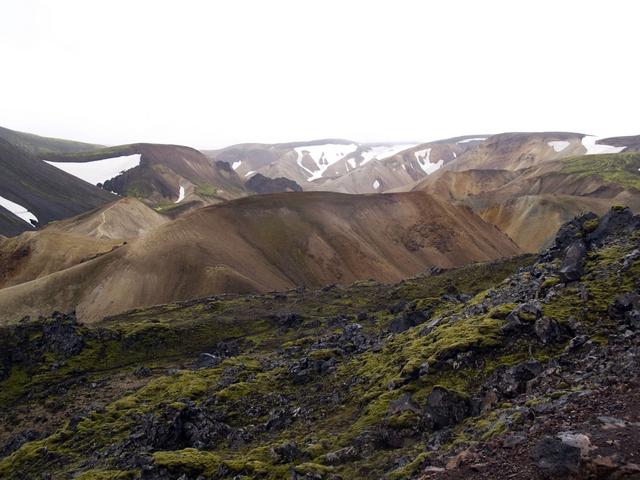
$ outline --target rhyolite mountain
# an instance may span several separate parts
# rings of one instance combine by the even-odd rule
[[[348,140],[333,139],[281,144],[242,144],[204,153],[185,146],[140,143],[110,147],[46,138],[3,129],[0,134],[23,152],[88,180],[92,170],[104,172],[99,184],[102,188],[118,194],[137,198],[167,217],[174,218],[201,207],[249,195],[282,191],[317,190],[351,193],[397,192],[424,188],[442,192],[450,189],[444,185],[446,178],[456,184],[451,188],[471,192],[463,202],[513,238],[525,250],[534,251],[548,244],[560,224],[581,211],[592,210],[601,213],[614,204],[636,206],[635,191],[626,187],[624,192],[614,192],[610,185],[597,189],[575,189],[570,183],[584,183],[584,179],[563,167],[563,160],[586,155],[636,152],[640,147],[640,137],[622,137],[600,138],[580,133],[560,132],[526,132],[491,135],[471,135],[426,143],[360,143]],[[13,235],[33,228],[28,222],[0,209],[0,234]],[[499,192],[489,186],[499,183],[512,172],[520,172],[518,178]],[[531,186],[538,170],[543,171],[539,180],[546,182],[539,193]],[[550,188],[548,179],[555,174],[570,178]],[[528,223],[539,226],[534,235],[524,234],[521,226]],[[70,214],[56,206],[56,220],[79,212],[76,205]],[[90,206],[97,207],[101,203],[85,196]],[[446,201],[463,201],[459,197],[454,200],[445,194]],[[20,207],[34,214],[25,204]],[[476,182],[480,171],[483,179]]]
[[[240,176],[247,178],[257,173],[273,178],[282,177],[294,180],[305,190],[318,190],[348,193],[378,193],[400,187],[423,178],[488,137],[473,135],[426,143],[362,143],[339,139],[327,139],[304,142],[277,144],[241,144],[214,151],[204,151],[211,159],[228,162]]]
[[[43,155],[42,159],[59,164],[86,163],[131,156],[139,156],[139,164],[102,182],[104,188],[124,196],[133,196],[153,205],[172,204],[197,204],[201,206],[246,195],[243,183],[226,162],[212,162],[199,151],[185,146],[138,143],[82,152]]]
[[[579,213],[591,210],[602,215],[613,205],[629,206],[634,209],[640,209],[640,153],[633,152],[584,155],[545,161],[532,166],[513,170],[491,169],[477,169],[454,171],[446,169],[438,172],[415,185],[413,190],[423,190],[452,202],[469,206],[485,220],[497,226],[506,233],[524,250],[534,252],[549,245],[557,229],[563,223]]]
[[[640,136],[601,138],[580,133],[545,132],[472,135],[426,143],[362,143],[335,139],[272,145],[246,144],[204,153],[186,146],[139,143],[107,147],[0,130],[0,302],[0,478],[205,480],[212,479],[431,479],[636,478],[640,473],[636,458],[640,443],[640,219],[629,208],[640,209]]]
[[[214,479],[424,480],[429,479],[632,479],[638,476],[637,454],[640,448],[640,217],[621,207],[609,210],[603,217],[587,213],[564,224],[548,249],[540,253],[450,269],[435,269],[395,284],[366,281],[320,289],[298,288],[256,295],[220,295],[134,310],[89,324],[80,324],[72,312],[20,319],[0,329],[0,473],[2,479],[42,478],[191,480]]]
[[[109,209],[70,221],[60,229],[55,225],[28,237],[0,244],[5,260],[0,268],[4,284],[13,287],[0,289],[0,323],[27,315],[43,315],[50,311],[75,311],[83,321],[91,322],[129,309],[223,293],[257,293],[303,286],[318,287],[333,283],[346,284],[369,279],[392,282],[414,275],[432,266],[446,268],[518,254],[521,250],[507,236],[466,208],[456,206],[421,192],[381,195],[349,195],[326,192],[302,192],[251,196],[198,209],[152,229],[138,238],[128,238],[126,243],[111,244],[114,235],[98,235],[99,230],[109,231],[109,221],[102,223]],[[51,236],[67,233],[64,251],[72,251],[73,240],[82,232],[89,233],[96,250],[93,256],[60,257],[59,252],[26,247]],[[78,251],[85,252],[89,243],[82,238]]]

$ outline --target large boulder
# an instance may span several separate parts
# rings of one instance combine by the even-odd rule
[[[545,477],[558,479],[565,478],[578,473],[581,460],[581,448],[564,442],[557,437],[545,436],[533,448],[530,455],[534,464],[541,472]]]
[[[457,424],[470,415],[471,410],[469,399],[457,392],[439,386],[435,386],[427,398],[427,402],[424,411],[423,420],[426,427],[431,430],[437,430]]]
[[[626,293],[615,298],[615,299],[609,307],[608,312],[610,317],[627,326],[636,329],[640,328],[640,295],[636,293]]]
[[[587,251],[587,246],[583,240],[576,240],[567,247],[559,272],[561,281],[565,283],[579,280],[583,273],[583,267],[584,261]]]
[[[596,242],[611,234],[626,231],[637,228],[640,220],[640,217],[634,216],[629,208],[613,207],[604,215],[599,220],[597,228],[586,237],[589,242]]]
[[[552,246],[543,256],[551,258],[556,258],[562,255],[572,243],[584,237],[585,233],[584,229],[584,225],[590,222],[598,221],[598,216],[592,212],[588,212],[569,221],[562,225],[558,231]]]
[[[554,343],[559,341],[563,338],[562,330],[558,322],[554,319],[545,316],[536,320],[534,328],[535,333],[541,343],[545,345]]]
[[[513,398],[525,392],[527,388],[527,383],[537,377],[542,371],[543,367],[538,361],[529,361],[510,367],[503,367],[496,370],[483,386],[483,391],[495,391],[502,397],[509,398]]]

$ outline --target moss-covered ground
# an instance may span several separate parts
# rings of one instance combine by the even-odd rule
[[[423,430],[418,411],[389,408],[406,394],[420,407],[436,385],[470,399],[495,370],[533,359],[545,361],[560,353],[565,345],[546,345],[505,333],[507,318],[518,302],[499,302],[488,309],[473,309],[511,286],[506,278],[530,267],[536,258],[524,257],[422,275],[395,285],[383,285],[372,281],[311,291],[302,289],[263,295],[227,295],[134,311],[106,319],[93,328],[77,326],[86,344],[78,354],[61,358],[58,354],[35,352],[28,361],[15,363],[0,385],[1,421],[7,422],[19,411],[10,429],[13,433],[32,428],[49,404],[65,413],[49,424],[42,438],[27,443],[0,461],[0,479],[36,478],[46,471],[54,478],[109,479],[139,478],[143,470],[122,458],[120,446],[131,440],[147,417],[183,411],[191,403],[219,418],[233,433],[206,448],[184,445],[177,449],[148,448],[137,453],[170,478],[255,478],[274,479],[291,478],[292,471],[301,478],[413,478],[428,461],[432,434]],[[559,289],[557,275],[539,279],[540,292],[556,291],[543,305],[543,313],[564,325],[579,319],[593,338],[604,339],[610,326],[605,312],[615,294],[632,290],[640,275],[638,262],[623,272],[616,263],[633,249],[638,239],[628,238],[588,253],[582,284]],[[497,435],[518,418],[502,415],[499,407],[456,425],[441,448],[453,448],[461,442],[478,441]],[[400,315],[426,311],[427,319],[399,333],[390,333],[390,326]],[[223,352],[220,362],[207,368],[195,368],[200,352]],[[44,320],[32,322],[24,347],[27,351],[37,344]],[[313,371],[302,381],[296,380],[298,365],[327,365]],[[296,444],[295,454],[289,457],[277,455],[279,445]],[[347,461],[336,460],[338,452],[355,447],[359,453]],[[357,322],[357,336],[364,338],[365,348],[349,333]],[[283,421],[276,427],[266,427],[275,417]],[[16,333],[5,329],[1,338],[9,339]],[[67,420],[72,411],[81,415],[71,423]],[[86,405],[88,395],[96,405]]]

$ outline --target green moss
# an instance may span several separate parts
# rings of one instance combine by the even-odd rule
[[[422,469],[430,456],[428,452],[423,452],[418,455],[410,462],[403,466],[391,472],[388,477],[391,480],[404,480],[410,478],[412,478],[418,474],[419,474]]]
[[[19,473],[21,468],[18,466],[25,465],[37,466],[42,460],[47,451],[45,445],[45,440],[30,442],[24,445],[19,449],[11,454],[11,455],[0,460],[0,478],[14,478],[12,473]],[[17,465],[19,469],[15,469]],[[25,475],[28,472],[24,471]]]
[[[195,188],[195,193],[198,195],[208,197],[216,197],[218,194],[218,190],[215,186],[207,184],[198,184]]]
[[[326,475],[331,473],[334,471],[334,467],[328,466],[323,465],[310,462],[306,462],[295,466],[295,471],[300,474],[321,475]]]
[[[474,348],[486,348],[499,345],[501,335],[500,330],[504,323],[503,321],[485,317],[480,318],[469,318],[460,320],[452,324],[446,324],[438,326],[432,333],[425,337],[429,341],[425,351],[429,361],[432,362],[454,351],[459,351]]]
[[[413,427],[419,423],[419,416],[415,412],[411,411],[405,411],[398,414],[393,415],[387,418],[387,422],[388,426],[395,429],[402,429],[409,428]]]
[[[588,220],[584,222],[582,226],[583,230],[589,233],[594,231],[598,228],[599,224],[599,220],[600,219],[596,218],[594,219]]]
[[[246,397],[253,392],[251,383],[245,382],[238,382],[216,393],[216,397],[220,400],[224,400],[228,401],[239,400]]]
[[[92,470],[81,473],[79,476],[75,477],[78,480],[132,480],[139,477],[139,472],[135,470],[122,471],[118,470]]]
[[[505,304],[502,304],[491,309],[488,314],[489,317],[497,319],[503,319],[516,308],[517,305],[513,303],[509,303]]]
[[[309,354],[309,358],[313,359],[314,360],[328,360],[331,358],[335,357],[337,354],[335,349],[322,349],[313,351]]]
[[[44,365],[35,377],[51,385],[80,374],[112,379],[121,374],[125,385],[138,365],[155,366],[154,375],[144,386],[114,396],[109,405],[79,422],[75,431],[62,427],[44,443],[53,461],[34,453],[30,444],[8,462],[0,461],[0,467],[11,473],[51,471],[55,478],[65,478],[85,467],[88,452],[101,460],[89,473],[118,472],[106,450],[138,430],[139,420],[149,414],[184,409],[187,397],[214,413],[233,428],[264,425],[284,401],[305,411],[303,416],[291,415],[287,426],[261,433],[239,445],[222,440],[213,452],[192,449],[154,453],[154,462],[178,475],[214,477],[218,471],[227,471],[240,478],[280,479],[290,477],[292,468],[300,473],[329,477],[334,473],[343,478],[409,478],[418,474],[427,459],[425,439],[413,433],[419,419],[412,411],[389,414],[389,404],[408,392],[420,406],[437,384],[466,396],[473,396],[489,374],[500,366],[517,364],[530,358],[547,359],[558,353],[549,346],[529,351],[530,339],[504,338],[501,333],[504,319],[516,304],[498,306],[485,315],[451,317],[463,307],[460,303],[444,303],[439,296],[451,291],[478,294],[471,303],[487,296],[483,289],[501,282],[509,274],[532,259],[521,259],[502,263],[474,265],[433,276],[425,275],[391,287],[371,281],[319,292],[290,291],[283,295],[226,296],[136,310],[102,321],[83,352],[54,374]],[[388,307],[400,301],[416,301],[418,308],[436,309],[431,318],[444,317],[430,332],[422,325],[383,339],[380,348],[338,354],[333,348],[309,351],[325,335],[342,332],[330,319],[332,315],[367,313],[367,319],[360,322],[365,332],[376,335],[394,318]],[[353,444],[357,437],[382,427],[396,429],[399,435],[407,435],[402,449],[377,451],[373,454],[333,467],[323,465],[325,454]],[[508,404],[497,405],[502,414],[472,419],[455,429],[452,443],[477,441],[500,434],[511,421]],[[300,356],[321,360],[336,358],[336,369],[316,376],[311,383],[294,385],[286,363]],[[221,340],[236,342],[241,352],[210,369],[187,370],[200,352],[213,351]],[[294,440],[303,453],[295,463],[277,464],[270,447]],[[568,305],[572,315],[584,305],[576,289],[562,288],[557,305],[550,301],[551,309]],[[302,327],[281,331],[272,318],[286,311],[304,316]],[[608,279],[588,279],[589,294],[605,304],[611,294]],[[588,275],[599,276],[598,264],[604,259],[593,256],[587,260]],[[399,455],[414,459],[408,465],[390,472]],[[170,375],[157,375],[168,367],[181,368]],[[427,375],[417,373],[423,364],[429,364]],[[616,256],[625,249],[604,255]]]
[[[216,454],[191,448],[175,451],[162,451],[153,453],[154,462],[158,465],[167,468],[170,472],[185,473],[196,475],[215,475],[222,463],[220,457]]]
[[[640,153],[620,153],[618,154],[590,155],[579,157],[573,157],[562,160],[563,165],[560,172],[573,174],[581,177],[596,176],[607,182],[614,183],[625,188],[633,188],[640,191]]]
[[[30,379],[26,369],[19,367],[13,367],[10,376],[0,383],[0,405],[4,405],[14,401],[23,395],[30,383]]]

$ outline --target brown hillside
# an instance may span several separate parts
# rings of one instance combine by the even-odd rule
[[[450,267],[517,254],[521,250],[495,227],[486,223],[467,209],[448,204],[422,192],[400,194],[355,196],[322,192],[278,194],[250,197],[197,210],[160,227],[144,237],[105,255],[39,279],[0,291],[0,320],[13,322],[25,315],[36,315],[54,310],[76,310],[83,320],[91,321],[132,308],[193,298],[224,292],[262,292],[277,289],[286,289],[301,285],[320,286],[335,282],[346,283],[372,278],[382,281],[396,281],[419,272],[430,266]]]
[[[516,171],[496,170],[441,171],[419,182],[413,189],[425,191],[448,201],[454,201],[468,206],[485,220],[495,225],[508,235],[525,251],[535,252],[548,245],[560,225],[579,214],[591,211],[601,215],[614,205],[624,205],[636,209],[640,208],[640,192],[634,188],[625,187],[622,183],[605,180],[601,175],[581,175],[570,173],[563,169],[565,160],[544,161],[538,165]]]
[[[20,284],[62,270],[94,258],[125,244],[127,240],[138,238],[170,220],[167,217],[160,215],[136,199],[130,198],[123,198],[106,206],[70,219],[52,223],[42,230],[24,233],[0,243],[0,288]]]
[[[125,197],[115,202],[90,212],[66,220],[53,223],[46,228],[50,230],[77,234],[99,239],[132,239],[140,237],[170,220],[167,217],[158,213],[137,199],[130,197]]]
[[[89,152],[58,154],[46,154],[41,157],[48,161],[84,163],[121,156],[140,154],[140,165],[124,172],[104,183],[104,188],[122,195],[134,196],[153,204],[171,203],[178,199],[181,186],[185,189],[185,198],[182,203],[197,201],[201,205],[214,203],[246,195],[242,181],[226,162],[213,162],[198,150],[186,146],[140,143],[106,148]]]
[[[472,149],[461,155],[455,160],[447,164],[446,168],[451,170],[488,169],[516,170],[533,166],[545,161],[565,158],[574,155],[582,155],[585,151],[582,142],[583,134],[562,132],[537,132],[531,133],[520,132],[493,135]],[[568,146],[557,152],[548,142],[568,141]]]

